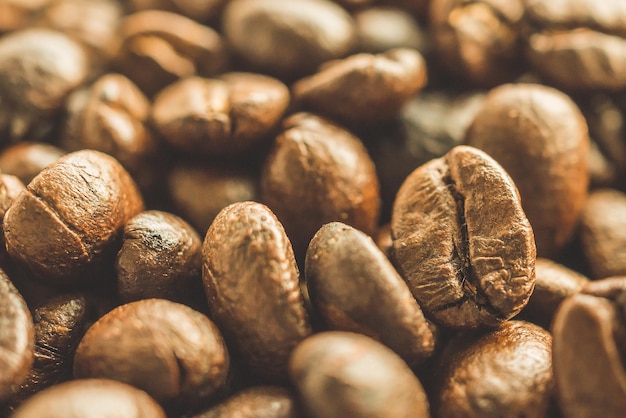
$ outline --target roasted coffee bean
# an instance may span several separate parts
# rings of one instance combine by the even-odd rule
[[[548,329],[551,323],[555,313],[561,302],[568,297],[581,291],[584,286],[589,283],[589,279],[579,273],[553,261],[545,258],[537,258],[535,266],[536,276],[535,287],[526,307],[522,311],[523,317]]]
[[[255,70],[290,79],[313,72],[324,62],[345,56],[355,48],[357,39],[354,21],[344,9],[328,0],[233,0],[228,3],[222,17],[222,23],[224,34],[230,45],[237,54]]]
[[[423,313],[406,284],[386,257],[369,236],[349,226],[339,222],[333,222],[323,226],[316,234],[309,245],[306,257],[305,277],[312,304],[330,329],[361,333],[379,341],[391,348],[411,366],[415,366],[423,362],[431,356],[434,350],[436,337],[433,333]]]
[[[462,335],[452,339],[445,350],[442,357],[434,367],[438,374],[439,383],[433,401],[437,416],[449,418],[460,417],[468,418],[501,417],[549,417],[550,402],[554,391],[554,379],[552,369],[552,337],[547,331],[533,324],[521,321],[509,321],[501,324],[497,329],[478,335]]]
[[[66,418],[71,417],[94,418],[106,418],[110,417],[123,418],[134,418],[138,417],[155,418],[166,418],[165,413],[156,401],[141,390],[120,382],[104,379],[81,379],[60,384],[41,392],[30,399],[14,413],[13,418]]]
[[[411,370],[395,353],[383,345],[363,335],[338,331],[330,331],[316,334],[308,338],[296,347],[291,357],[289,368],[290,376],[310,416],[318,418],[350,417],[355,418],[401,417],[422,418],[429,417],[429,406],[423,387]]]
[[[583,251],[593,278],[599,279],[619,275],[626,275],[626,218],[624,214],[626,210],[626,195],[620,191],[609,189],[600,189],[591,193],[582,212],[580,240]]]
[[[264,381],[277,381],[286,379],[288,357],[295,346],[312,332],[299,287],[299,273],[289,239],[277,218],[265,205],[253,202],[239,202],[224,208],[215,219],[206,234],[203,246],[203,279],[211,313],[229,343],[240,355],[251,371]]]
[[[200,22],[204,22],[215,17],[221,11],[222,7],[226,4],[227,0],[128,0],[127,3],[129,8],[133,11],[138,11],[152,9],[171,11],[188,17]]]
[[[148,10],[135,13],[124,18],[120,28],[122,40],[115,57],[115,66],[135,83],[147,94],[151,96],[170,84],[180,79],[196,75],[203,76],[210,76],[224,71],[228,59],[226,48],[220,35],[212,29],[183,16],[169,12],[154,10]]]
[[[374,165],[360,140],[345,130],[324,119],[308,113],[300,113],[290,117],[283,122],[283,130],[276,139],[274,147],[266,161],[261,178],[261,198],[279,218],[292,242],[297,257],[303,257],[310,239],[323,224],[334,221],[341,221],[369,234],[373,234],[378,220],[380,204],[378,182]]]
[[[525,18],[528,28],[526,36],[527,52],[533,69],[551,82],[564,89],[585,91],[600,90],[622,91],[626,84],[626,4],[620,0],[607,0],[601,3],[591,0],[528,0],[526,5]]]
[[[191,418],[297,418],[302,416],[297,406],[295,398],[291,391],[282,387],[272,386],[258,386],[246,389],[232,396],[225,401],[204,412],[195,415]]]
[[[9,401],[6,412],[13,409],[30,396],[54,384],[68,380],[72,377],[72,362],[75,350],[87,327],[87,308],[85,298],[77,294],[65,294],[47,299],[42,305],[32,309],[34,326],[34,361],[27,377],[15,394]],[[0,415],[4,411],[0,407]]]
[[[37,176],[17,198],[6,213],[3,224],[7,250],[12,259],[25,267],[43,280],[60,283],[75,283],[88,281],[90,272],[103,268],[108,258],[114,256],[112,247],[121,236],[123,225],[132,217],[143,209],[142,199],[133,180],[115,159],[97,151],[87,150],[68,154],[49,166]]]
[[[549,87],[533,84],[506,84],[493,89],[488,95],[467,133],[466,142],[488,153],[510,174],[519,190],[524,210],[533,228],[538,254],[542,256],[554,256],[570,239],[578,223],[586,200],[589,177],[587,162],[589,146],[588,130],[585,120],[575,103],[566,95]]]
[[[327,63],[316,74],[298,81],[292,87],[294,101],[300,109],[313,112],[350,126],[381,123],[392,119],[404,103],[421,90],[425,86],[427,79],[426,64],[423,57],[418,51],[406,48],[396,48],[377,55],[359,54]]]
[[[17,0],[7,0],[0,3],[0,35],[4,32],[8,32],[22,28],[31,22],[35,16],[43,10],[53,0],[31,0],[27,1]]]
[[[626,356],[626,318],[624,314],[626,306],[626,279],[622,277],[591,282],[583,289],[582,293],[571,296],[562,303],[556,313],[552,329],[554,340],[554,371],[560,408],[565,417],[620,417],[626,408],[626,371],[624,367]]]
[[[32,318],[24,300],[4,271],[0,270],[0,348],[1,346],[0,356],[0,402],[12,396],[22,382],[27,378],[29,370],[33,362],[34,342],[34,331]]]
[[[0,223],[3,220],[7,211],[20,194],[25,188],[24,184],[16,177],[8,174],[0,174]],[[0,253],[5,253],[5,246],[4,233],[0,238],[0,244],[1,246]],[[0,230],[3,228],[0,225]]]
[[[430,28],[435,50],[439,57],[441,65],[456,76],[466,80],[476,86],[491,87],[513,79],[523,70],[522,61],[522,46],[520,40],[519,28],[524,12],[524,2],[520,0],[511,0],[504,2],[496,0],[467,1],[463,0],[432,0],[430,10]]]
[[[163,404],[178,404],[189,406],[209,398],[224,385],[229,367],[229,356],[219,331],[212,321],[202,314],[184,305],[161,299],[147,299],[119,306],[98,320],[87,332],[77,348],[74,360],[74,377],[79,378],[108,378],[128,383],[145,391]]]
[[[64,155],[65,151],[51,144],[40,142],[32,142],[22,141],[3,149],[0,153],[0,172],[13,175],[17,177],[26,185],[38,174],[46,167]]]
[[[260,201],[260,196],[258,176],[255,172],[235,165],[219,165],[215,164],[204,166],[180,163],[171,170],[168,179],[168,187],[169,195],[173,205],[181,216],[196,228],[202,235],[206,232],[213,220],[220,210],[233,203],[247,201]]]
[[[407,281],[414,296],[428,315],[441,325],[458,328],[471,328],[496,325],[520,312],[527,302],[534,288],[536,255],[532,229],[523,211],[515,184],[501,166],[484,152],[468,146],[457,146],[444,156],[423,165],[409,175],[400,189],[395,200],[391,223],[395,257],[401,274]]]
[[[354,16],[359,43],[359,47],[360,52],[379,53],[395,48],[413,48],[423,53],[429,49],[428,43],[426,35],[416,21],[414,17],[402,9],[390,7],[373,7],[357,12]]]
[[[248,150],[265,137],[279,122],[289,103],[289,92],[286,86],[278,80],[263,75],[248,73],[226,73],[215,79],[195,77],[185,79],[170,86],[157,95],[153,108],[152,119],[157,129],[170,144],[177,149],[191,155],[202,154],[216,156],[240,154]]]
[[[62,107],[66,96],[74,89],[84,82],[90,70],[85,53],[81,46],[62,33],[45,29],[28,29],[12,33],[0,38],[0,101],[0,144],[24,139],[37,140],[49,134],[54,125],[54,119]]]
[[[202,293],[201,269],[202,261],[202,242],[200,237],[190,225],[174,214],[152,210],[140,213],[129,220],[124,227],[121,246],[116,259],[117,286],[121,301],[126,302],[151,298],[162,298],[193,305]],[[206,303],[205,298],[199,298]]]

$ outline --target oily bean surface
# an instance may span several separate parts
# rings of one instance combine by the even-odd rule
[[[323,318],[327,326],[331,329],[362,333],[385,344],[397,353],[410,365],[415,366],[430,357],[435,347],[435,336],[408,287],[393,266],[368,235],[340,222],[333,222],[323,226],[312,239],[307,252],[305,274],[307,286],[313,306]]]
[[[522,209],[519,195],[514,183],[501,166],[484,152],[468,146],[457,146],[443,157],[422,165],[409,175],[400,189],[394,204],[391,224],[395,258],[401,274],[407,281],[414,296],[428,315],[439,324],[460,328],[471,328],[495,325],[516,315],[526,304],[534,287],[536,255],[532,229]]]
[[[251,372],[268,381],[285,380],[288,357],[291,351],[298,343],[312,332],[299,285],[299,274],[290,242],[282,226],[274,214],[264,205],[254,202],[240,202],[228,206],[220,212],[206,233],[203,248],[203,279],[212,316],[223,331],[227,341],[240,353]]]

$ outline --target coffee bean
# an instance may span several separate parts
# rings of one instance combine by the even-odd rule
[[[229,367],[229,356],[219,331],[212,321],[202,314],[184,305],[161,299],[146,299],[119,306],[98,320],[87,332],[77,348],[74,360],[74,378],[108,378],[128,383],[145,391],[161,403],[189,406],[208,399],[224,385]]]
[[[162,298],[193,305],[200,300],[206,304],[203,294],[201,278],[201,239],[193,228],[179,217],[169,213],[151,210],[142,212],[129,220],[124,227],[121,247],[116,257],[117,286],[121,301],[126,302],[151,298]]]
[[[42,142],[34,142],[22,141],[5,148],[0,153],[0,171],[6,174],[11,174],[19,178],[24,184],[28,184],[38,174],[45,168],[63,156],[65,151],[53,145]]]
[[[414,17],[402,9],[390,7],[371,7],[358,12],[354,16],[359,44],[359,48],[360,52],[379,53],[395,48],[412,48],[424,53],[428,48],[428,43],[424,32],[417,23]]]
[[[225,0],[127,0],[129,10],[136,11],[154,9],[170,11],[186,16],[200,22],[204,22],[217,16],[227,1]]]
[[[300,80],[292,86],[293,100],[300,109],[313,112],[350,126],[370,125],[390,120],[398,112],[402,105],[423,88],[427,80],[425,60],[419,52],[406,48],[396,48],[377,55],[365,54],[357,54],[344,59],[328,62],[314,75]]]
[[[41,12],[42,9],[52,2],[52,0],[36,0],[32,1],[18,1],[4,2],[0,3],[0,36],[4,32],[10,32],[21,28],[29,24],[36,15]]]
[[[265,381],[280,381],[286,378],[288,357],[294,347],[312,332],[298,283],[298,270],[291,245],[280,222],[266,206],[253,202],[239,202],[224,208],[215,219],[206,234],[203,246],[203,279],[212,316],[224,334],[227,341],[239,353],[251,372]]]
[[[220,73],[226,68],[227,58],[226,48],[220,35],[212,29],[183,16],[169,12],[154,10],[145,10],[125,17],[122,21],[120,29],[122,40],[117,52],[114,63],[118,70],[138,85],[147,95],[152,96],[168,85],[180,79],[196,75],[209,76]]]
[[[518,314],[526,304],[532,292],[535,278],[535,246],[531,227],[523,211],[515,184],[500,165],[485,153],[471,147],[459,146],[454,148],[443,157],[422,165],[409,175],[400,189],[394,204],[391,225],[395,257],[401,274],[407,281],[414,296],[428,315],[439,324],[459,328],[493,326]]]
[[[323,226],[312,239],[307,251],[305,275],[312,303],[330,329],[362,333],[385,344],[393,350],[411,366],[416,366],[430,357],[434,351],[436,338],[408,287],[385,256],[376,246],[372,239],[365,234],[347,225],[336,221]]]
[[[379,188],[374,165],[360,140],[342,128],[324,119],[308,113],[300,113],[287,118],[283,123],[283,129],[276,139],[273,149],[266,160],[261,178],[261,198],[278,216],[294,246],[297,257],[303,257],[310,239],[323,224],[334,221],[341,221],[369,234],[374,232],[379,217]]]
[[[275,386],[258,386],[246,389],[232,396],[227,400],[208,410],[199,414],[193,416],[192,418],[297,418],[302,416],[299,412],[294,395],[287,389]]]
[[[540,417],[549,416],[549,409],[554,387],[554,379],[552,369],[552,337],[547,331],[533,324],[521,321],[510,321],[502,323],[497,329],[478,336],[470,335],[462,335],[452,339],[435,368],[438,373],[439,385],[434,396],[437,413],[439,417]]]
[[[366,336],[347,332],[331,331],[316,334],[308,338],[296,347],[291,357],[289,366],[290,376],[310,416],[318,418],[351,417],[366,417],[370,418],[385,417],[400,417],[424,418],[429,416],[429,405],[422,385],[406,364],[390,349]]]
[[[0,174],[0,223],[4,218],[7,211],[20,194],[25,188],[24,184],[16,177],[8,174]],[[0,236],[0,262],[4,261],[7,256],[4,235]],[[2,226],[0,226],[0,230],[2,230]]]
[[[3,143],[24,139],[37,140],[49,134],[53,127],[55,118],[62,107],[65,97],[74,89],[83,83],[88,76],[89,68],[85,53],[78,44],[62,33],[45,29],[27,29],[9,34],[0,38],[0,95],[2,99],[0,106],[0,137]]]
[[[519,189],[524,210],[533,228],[538,252],[540,256],[553,256],[569,241],[579,220],[586,199],[589,179],[587,160],[589,145],[587,125],[579,109],[568,96],[552,88],[534,84],[508,84],[497,87],[490,92],[467,132],[466,143],[481,149],[495,159],[510,175]]]
[[[222,23],[224,34],[234,52],[253,68],[283,78],[291,79],[314,72],[323,62],[345,56],[353,50],[356,44],[356,33],[353,19],[345,10],[328,0],[233,0],[228,3],[222,17]]]
[[[158,94],[153,107],[152,118],[156,127],[171,146],[190,155],[202,154],[211,156],[236,155],[249,150],[266,136],[279,122],[289,103],[289,92],[286,86],[276,79],[251,73],[226,73],[215,79],[192,77],[173,84]]]
[[[592,282],[579,294],[571,296],[562,303],[555,316],[552,329],[554,337],[554,372],[558,393],[559,404],[564,416],[589,417],[595,416],[616,417],[621,415],[626,407],[626,371],[623,365],[626,358],[626,322],[624,314],[626,287],[626,280],[622,277]]]
[[[42,279],[60,283],[76,283],[87,280],[86,273],[102,267],[99,263],[104,263],[112,253],[112,246],[120,237],[123,226],[129,219],[143,209],[142,199],[132,179],[116,160],[96,151],[86,150],[69,154],[61,158],[41,172],[18,197],[6,213],[3,224],[7,250],[12,259],[21,264]]]
[[[581,246],[593,277],[597,279],[626,274],[626,234],[622,225],[626,224],[626,220],[623,215],[626,208],[626,195],[620,191],[609,189],[600,189],[591,193],[582,212],[581,223]]]
[[[108,417],[129,418],[141,417],[152,418],[166,418],[165,411],[149,396],[145,392],[124,383],[105,379],[80,379],[54,386],[34,396],[29,400],[14,413],[13,418],[65,418],[73,416],[79,416],[85,418],[104,418]]]
[[[4,271],[0,270],[0,345],[2,349],[0,353],[0,391],[0,401],[5,400],[11,396],[28,376],[28,372],[33,362],[34,342],[34,331],[32,318],[24,300],[12,283]]]

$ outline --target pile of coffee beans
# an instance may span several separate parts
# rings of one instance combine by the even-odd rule
[[[626,0],[0,0],[0,418],[520,418],[612,418],[626,415]]]

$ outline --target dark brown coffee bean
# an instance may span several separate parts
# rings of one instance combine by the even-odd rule
[[[259,386],[246,389],[232,396],[220,404],[202,413],[193,416],[192,418],[298,418],[303,416],[298,409],[294,395],[288,390],[282,387],[270,386]]]
[[[168,189],[171,200],[178,213],[196,228],[201,234],[205,234],[211,223],[220,210],[233,203],[247,201],[256,201],[260,200],[258,176],[255,172],[235,165],[223,166],[214,164],[205,166],[186,164],[181,163],[172,169],[168,178]]]
[[[513,80],[524,68],[520,65],[522,52],[519,34],[519,25],[524,13],[524,2],[520,0],[511,0],[504,2],[496,0],[467,1],[463,0],[432,0],[430,10],[430,27],[435,49],[440,59],[441,65],[456,76],[466,80],[475,85],[489,87]]]
[[[220,212],[207,232],[203,243],[203,279],[212,316],[223,331],[226,339],[240,354],[253,373],[267,381],[286,379],[288,357],[294,347],[312,332],[299,287],[299,274],[291,245],[280,222],[266,206],[253,202],[233,203]]]
[[[112,253],[114,244],[121,236],[123,225],[133,216],[143,209],[142,199],[132,179],[117,161],[108,155],[93,150],[86,150],[69,154],[61,158],[40,173],[17,198],[7,212],[3,223],[7,250],[12,259],[24,266],[37,276],[51,282],[68,283],[88,280],[89,272],[99,269]]]
[[[198,299],[198,295],[202,295],[201,267],[202,263],[202,242],[200,237],[190,225],[175,215],[164,212],[151,210],[143,212],[130,219],[124,227],[121,247],[116,257],[117,286],[121,301],[126,302],[151,298],[162,298],[188,304],[192,303]],[[200,298],[206,303],[204,297]]]
[[[423,362],[431,356],[435,347],[435,338],[423,313],[406,284],[386,257],[369,236],[349,226],[339,222],[333,222],[323,226],[312,239],[307,251],[305,277],[313,306],[321,316],[330,329],[361,333],[381,342],[391,348],[411,366],[415,366]]]
[[[266,161],[261,178],[261,193],[263,201],[276,213],[294,246],[297,257],[304,256],[308,243],[315,233],[323,224],[334,221],[341,221],[369,234],[374,232],[378,220],[380,204],[379,188],[374,165],[360,140],[342,128],[312,114],[300,113],[284,120],[282,133],[277,137],[274,147]]]
[[[34,342],[34,331],[32,318],[24,300],[4,271],[0,270],[0,348],[0,371],[0,402],[12,396],[22,382],[27,378],[29,370],[33,362]]]
[[[315,334],[298,345],[291,356],[289,368],[291,378],[310,416],[318,418],[350,417],[355,418],[392,418],[424,418],[429,417],[429,406],[423,387],[411,370],[395,353],[383,345],[363,335],[338,331],[333,331]]]
[[[120,29],[122,41],[115,58],[115,66],[141,88],[147,95],[152,96],[166,86],[180,79],[196,75],[209,76],[225,71],[227,60],[227,52],[220,35],[212,29],[183,16],[169,12],[154,10],[146,10],[129,15],[123,19]]]
[[[216,16],[227,2],[227,0],[127,0],[128,6],[132,11],[138,11],[152,9],[156,9],[170,11],[186,16],[200,22],[206,21]]]
[[[54,124],[54,118],[61,109],[66,96],[87,78],[89,70],[86,56],[81,46],[62,33],[45,29],[29,29],[15,32],[0,38],[0,96],[3,100],[0,104],[0,137],[3,143],[25,139],[41,139],[50,132]]]
[[[263,75],[248,73],[226,73],[215,79],[193,77],[177,82],[159,93],[155,100],[152,116],[155,126],[167,141],[177,149],[191,155],[203,154],[217,156],[239,154],[248,150],[266,136],[279,122],[289,103],[289,92],[286,86],[278,80]]]
[[[438,416],[448,418],[465,417],[547,417],[554,388],[554,379],[552,369],[552,337],[547,331],[533,324],[521,321],[509,321],[503,323],[496,329],[480,336],[464,335],[452,339],[435,368],[438,374],[439,385],[434,396]]]
[[[153,418],[166,418],[165,413],[156,401],[141,390],[120,382],[104,379],[80,379],[57,385],[46,390],[32,397],[11,416],[15,418],[65,418],[72,417],[93,418],[106,418],[110,417],[123,418],[134,418],[138,417]]]
[[[229,367],[229,356],[219,331],[212,321],[202,314],[184,305],[161,299],[147,299],[119,306],[98,320],[87,332],[77,348],[74,361],[74,377],[79,378],[109,378],[128,383],[145,391],[161,403],[191,405],[210,397],[224,385]]]
[[[357,54],[344,59],[330,62],[323,66],[317,74],[300,80],[293,85],[292,90],[295,102],[301,109],[314,112],[350,126],[359,126],[365,124],[374,124],[390,120],[399,110],[401,106],[425,86],[427,78],[425,60],[419,52],[408,48],[396,48],[377,55],[365,54]]]
[[[535,266],[536,276],[535,287],[527,305],[521,313],[525,318],[542,326],[547,329],[552,322],[555,313],[560,303],[568,297],[581,291],[584,286],[589,283],[589,279],[579,273],[553,261],[543,258],[537,258]]]
[[[527,302],[533,290],[535,277],[535,246],[531,227],[523,211],[515,184],[501,166],[484,152],[468,146],[457,146],[443,157],[425,164],[409,175],[399,191],[394,204],[391,224],[395,257],[400,271],[420,305],[438,324],[458,328],[471,328],[496,325],[520,312]]]
[[[552,88],[534,84],[507,84],[494,89],[488,94],[482,107],[468,131],[466,139],[467,144],[482,149],[500,163],[513,179],[520,193],[524,210],[533,228],[538,252],[540,256],[551,256],[558,252],[570,239],[579,220],[586,199],[589,175],[587,165],[589,142],[587,126],[584,118],[575,103],[566,95]]]
[[[529,27],[527,38],[527,54],[534,70],[550,81],[565,89],[586,91],[599,90],[621,90],[626,86],[626,8],[622,0],[609,0],[599,3],[593,0],[529,0],[526,5],[525,18]]]
[[[412,48],[418,50],[422,53],[428,49],[428,45],[426,35],[417,23],[414,17],[405,11],[398,8],[388,7],[372,7],[358,12],[354,15],[359,43],[359,48],[360,52],[379,53],[395,48]]]
[[[234,0],[229,2],[222,17],[222,23],[225,36],[233,49],[240,57],[256,70],[289,79],[313,72],[324,62],[345,56],[353,50],[356,44],[356,33],[353,19],[345,10],[328,0]]]
[[[626,294],[626,280],[622,278],[613,278],[591,283],[583,290],[583,294],[576,294],[565,300],[556,313],[552,329],[554,337],[554,372],[557,388],[559,405],[565,417],[620,417],[626,409],[626,371],[624,367],[626,356],[626,320],[624,313]]]
[[[582,249],[589,266],[593,278],[599,279],[619,275],[626,275],[626,219],[624,215],[626,208],[626,195],[616,190],[608,189],[600,189],[591,193],[582,212],[580,237]]]
[[[3,149],[0,155],[0,172],[17,176],[26,186],[39,172],[65,154],[64,150],[50,144],[41,142],[32,142],[22,141]]]

